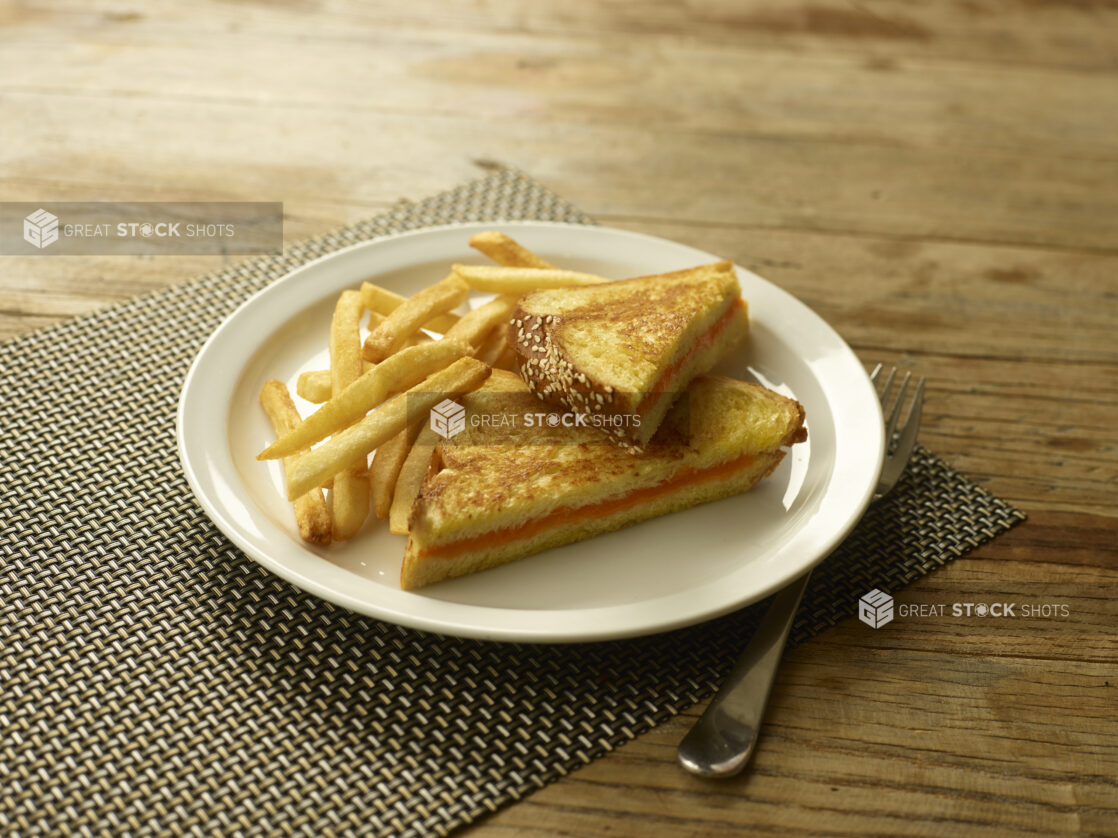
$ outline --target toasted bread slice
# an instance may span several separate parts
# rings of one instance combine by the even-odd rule
[[[465,431],[437,447],[432,466],[412,510],[400,585],[413,590],[446,579],[486,569],[556,546],[577,541],[655,517],[748,490],[780,463],[786,447],[807,438],[802,405],[757,385],[711,376],[696,379],[668,413],[653,443],[638,454],[630,453],[593,427],[553,427],[539,420],[541,405],[518,376],[496,369],[483,387],[461,399],[468,418]]]
[[[652,438],[673,401],[695,376],[708,371],[748,330],[748,315],[731,261],[725,261],[681,271],[597,285],[531,292],[522,296],[513,315],[511,328],[523,378],[543,400],[582,414],[600,413],[629,418],[610,425],[619,438],[640,447]]]

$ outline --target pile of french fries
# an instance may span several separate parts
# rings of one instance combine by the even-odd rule
[[[274,380],[266,382],[259,397],[278,439],[256,456],[259,460],[282,459],[288,500],[292,502],[301,539],[319,546],[350,539],[362,529],[370,512],[389,523],[390,532],[406,534],[411,510],[433,461],[438,436],[425,424],[429,411],[441,400],[470,392],[483,384],[493,368],[515,370],[516,354],[510,343],[510,318],[519,296],[530,290],[606,282],[602,277],[557,268],[501,232],[482,232],[470,238],[469,244],[497,264],[481,266],[455,264],[447,277],[407,298],[369,282],[342,292],[336,303],[329,332],[329,369],[301,373],[296,384],[297,395],[321,407],[303,419],[284,383]],[[461,316],[453,313],[473,291],[498,295]],[[366,337],[361,339],[361,322],[367,312]]]

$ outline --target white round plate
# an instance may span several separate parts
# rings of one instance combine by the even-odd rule
[[[178,412],[178,447],[185,474],[199,503],[216,525],[251,558],[306,591],[364,615],[438,633],[508,641],[571,642],[644,635],[704,621],[755,601],[780,588],[824,558],[852,528],[871,499],[884,455],[880,404],[860,362],[838,334],[802,303],[762,278],[738,268],[752,323],[750,339],[716,371],[760,382],[805,404],[810,441],[795,446],[777,471],[749,492],[415,592],[399,590],[399,573],[406,537],[389,534],[385,523],[372,518],[353,541],[318,550],[300,541],[283,489],[281,465],[254,458],[274,438],[257,396],[269,377],[286,382],[293,394],[300,371],[326,368],[328,325],[338,292],[369,279],[407,296],[445,276],[452,262],[486,262],[466,244],[471,234],[495,226],[557,265],[617,278],[668,271],[715,261],[717,257],[671,241],[604,227],[522,222],[504,222],[431,228],[356,245],[309,263],[252,297],[226,320],[200,351],[185,381]],[[295,398],[304,416],[313,406]]]

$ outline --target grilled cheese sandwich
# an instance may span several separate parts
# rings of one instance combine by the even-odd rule
[[[806,438],[803,408],[799,403],[754,384],[711,376],[696,378],[666,416],[652,444],[637,454],[623,449],[590,423],[575,428],[527,418],[540,416],[540,403],[523,381],[514,374],[496,370],[484,386],[461,399],[469,417],[492,417],[489,422],[470,419],[463,432],[438,446],[428,475],[412,510],[401,578],[402,588],[414,589],[446,579],[494,567],[541,551],[748,490],[780,463],[787,447]]]

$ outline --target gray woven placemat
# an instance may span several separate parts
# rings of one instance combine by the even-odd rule
[[[309,597],[250,562],[208,521],[190,495],[175,454],[174,410],[185,371],[206,337],[245,297],[311,258],[377,235],[451,221],[531,218],[588,223],[586,216],[518,172],[507,171],[254,261],[9,342],[0,356],[0,424],[6,441],[0,477],[0,834],[362,834],[399,836],[444,834],[565,774],[712,693],[756,622],[757,606],[700,626],[642,639],[577,646],[509,645],[437,636],[363,618]],[[858,597],[875,586],[892,591],[1005,530],[1024,517],[922,449],[896,490],[816,573],[792,639],[801,641],[853,614]]]

